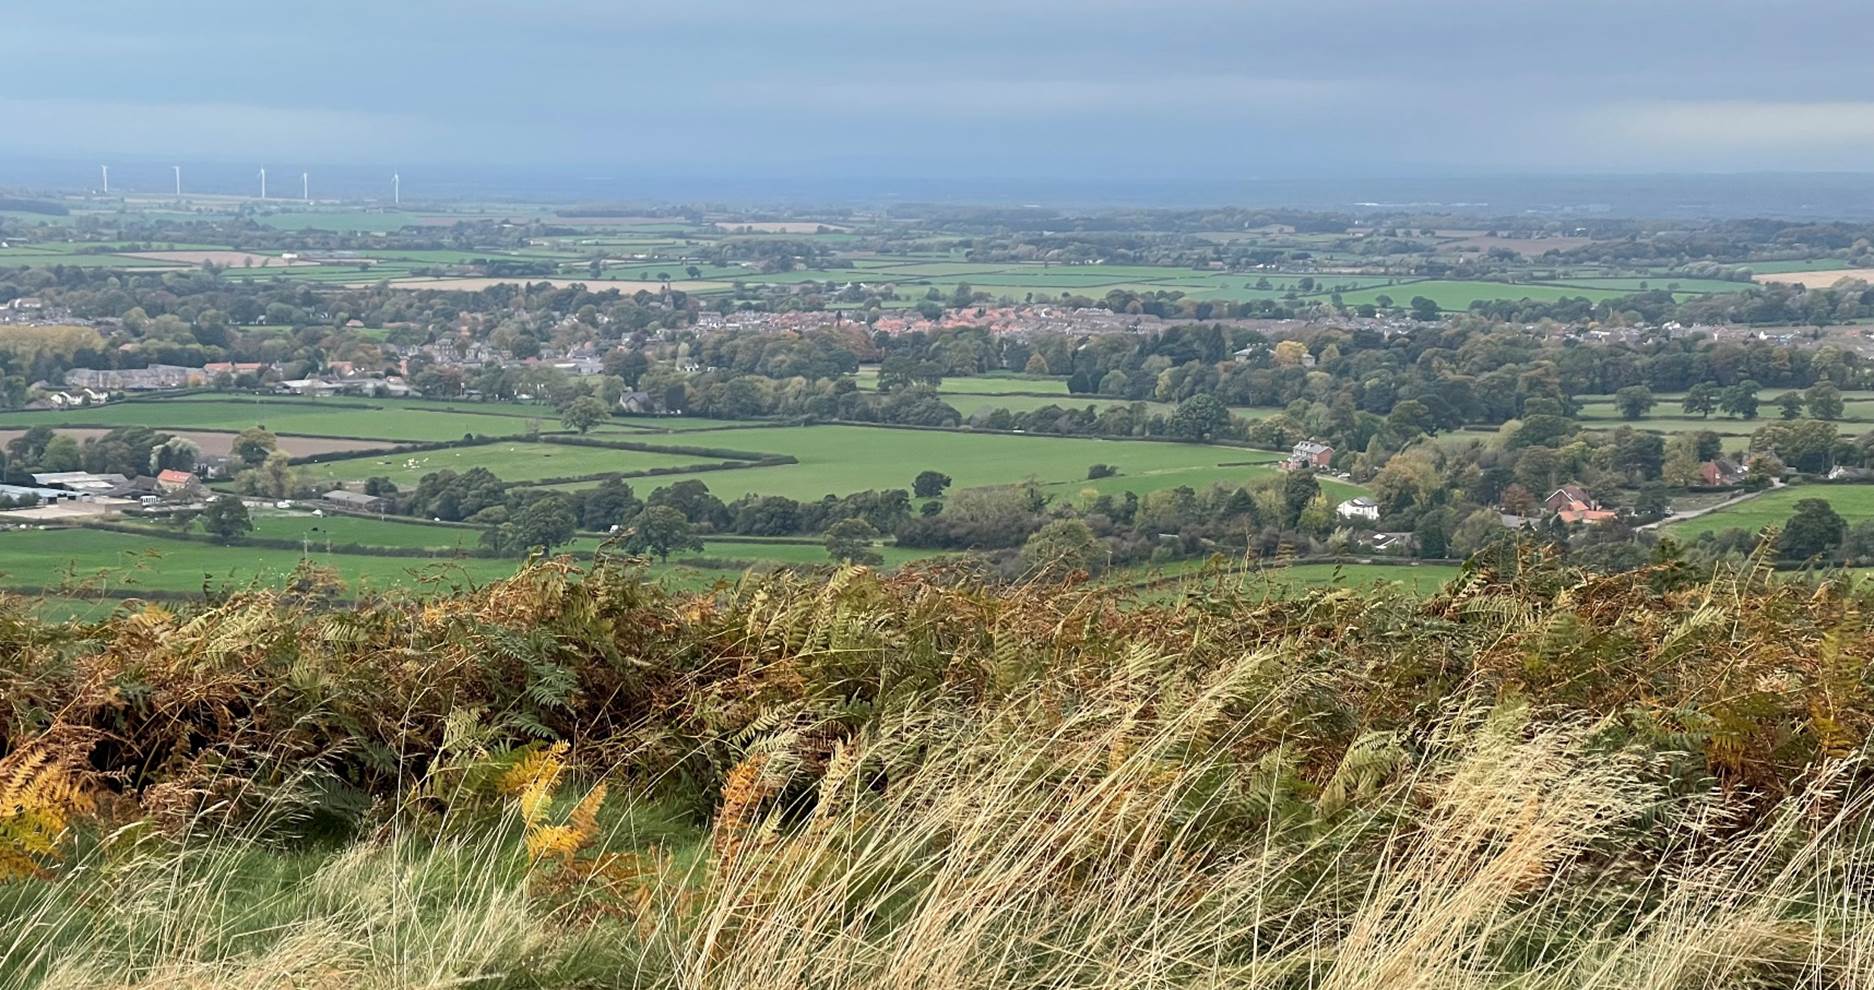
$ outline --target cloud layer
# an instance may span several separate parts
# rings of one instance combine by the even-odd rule
[[[1236,177],[1652,170],[1874,170],[1874,105],[1864,41],[1874,35],[1874,4],[1800,0],[1773,8],[1724,0],[1580,0],[1564,5],[1505,0],[1264,0],[1014,0],[905,5],[833,0],[788,5],[744,0],[659,5],[573,0],[366,3],[354,0],[240,9],[204,0],[173,0],[161,5],[119,5],[107,19],[79,4],[33,4],[8,14],[10,66],[0,125],[15,153],[50,155],[139,154],[373,164],[398,161],[749,175],[837,172],[908,176]]]

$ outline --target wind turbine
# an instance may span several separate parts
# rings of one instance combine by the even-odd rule
[[[400,175],[394,172],[392,177],[393,193],[393,199],[394,205],[400,205]]]
[[[305,203],[310,203],[309,190],[309,173],[302,171],[302,198]]]
[[[102,180],[102,191],[105,195],[109,193],[108,170],[108,165],[100,165]]]
[[[182,189],[181,170],[179,165],[174,165],[172,169],[174,173],[175,187],[175,193],[179,198],[182,194]]]
[[[266,170],[263,166],[259,171],[260,193],[260,198],[264,201],[267,197],[267,185],[266,187],[267,174]]]

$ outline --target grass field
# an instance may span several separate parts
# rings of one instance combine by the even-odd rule
[[[1646,278],[1628,277],[1566,279],[1548,284],[1577,288],[1614,290],[1625,293],[1634,293],[1651,290],[1670,290],[1676,293],[1727,293],[1747,291],[1752,283],[1687,277],[1659,276]]]
[[[991,374],[978,376],[944,378],[938,388],[939,392],[946,395],[985,395],[1034,394],[1058,396],[1064,399],[1069,397],[1066,378]],[[863,389],[876,389],[878,370],[876,366],[863,366],[853,375],[857,384]]]
[[[1246,565],[1227,561],[1215,565],[1211,560],[1185,560],[1161,567],[1136,567],[1108,577],[1106,583],[1139,585],[1140,596],[1156,600],[1202,593],[1204,589],[1220,585],[1257,591],[1266,590],[1270,597],[1288,598],[1323,587],[1369,588],[1379,584],[1395,584],[1418,596],[1428,596],[1438,591],[1460,572],[1456,564],[1429,564],[1306,563],[1287,566]]]
[[[205,588],[238,587],[254,583],[275,585],[292,572],[302,559],[299,551],[237,547],[85,529],[0,531],[0,586],[58,587],[72,581],[105,592],[200,592]],[[426,578],[441,578],[440,585],[483,582],[512,574],[516,561],[496,559],[454,559],[434,560],[323,553],[315,547],[307,559],[335,570],[348,584],[377,589],[418,584]]]
[[[1611,430],[1623,425],[1669,433],[1709,431],[1725,436],[1748,436],[1766,424],[1780,420],[1780,411],[1773,400],[1788,390],[1800,393],[1803,389],[1765,388],[1758,392],[1760,404],[1759,415],[1754,419],[1736,418],[1719,413],[1703,418],[1685,415],[1682,411],[1683,393],[1661,393],[1655,395],[1656,403],[1651,414],[1636,420],[1626,420],[1619,415],[1611,395],[1578,395],[1580,410],[1577,418],[1585,428]],[[1836,422],[1841,433],[1849,435],[1865,431],[1874,421],[1874,391],[1843,391],[1842,396],[1844,404],[1843,417]]]
[[[443,554],[480,547],[481,527],[439,524],[397,517],[376,518],[336,514],[314,515],[309,512],[257,510],[251,514],[255,527],[251,536],[258,539],[301,541],[311,551],[355,545],[360,546],[434,550]],[[822,543],[811,535],[796,541],[729,535],[705,537],[705,549],[681,554],[684,559],[705,558],[765,563],[814,565],[827,563],[830,558]],[[943,552],[882,545],[877,547],[890,568],[912,560],[947,555]],[[597,551],[604,541],[603,537],[582,535],[555,551],[585,556]],[[150,524],[153,538],[167,538],[160,524]],[[227,547],[224,552],[238,556],[249,552],[248,547]]]
[[[1279,458],[1271,452],[1208,445],[912,430],[850,426],[808,426],[714,431],[708,443],[741,450],[790,454],[799,459],[797,464],[641,479],[633,485],[645,490],[694,476],[726,501],[752,491],[806,500],[870,489],[908,488],[917,473],[930,468],[952,476],[956,488],[1018,483],[1031,478],[1047,484],[1083,482],[1089,465],[1108,462],[1121,468],[1120,488],[1143,492],[1192,482],[1185,480],[1214,476],[1222,463],[1266,464]],[[1269,474],[1271,467],[1246,467],[1226,472],[1243,480]]]
[[[266,397],[237,397],[225,395],[193,395],[159,400],[119,403],[86,409],[0,413],[0,428],[25,428],[33,426],[148,426],[152,428],[238,430],[261,425],[277,433],[351,437],[408,442],[431,442],[459,439],[469,432],[479,435],[515,435],[537,430],[559,430],[558,416],[550,407],[515,403],[453,403],[422,400]]]
[[[1874,518],[1874,485],[1797,485],[1767,492],[1749,501],[1696,518],[1664,527],[1665,533],[1678,540],[1692,540],[1702,533],[1738,529],[1755,532],[1767,526],[1782,526],[1792,515],[1796,501],[1811,498],[1825,499],[1850,525]]]
[[[941,396],[944,402],[954,408],[967,419],[979,412],[1007,409],[1015,413],[1028,412],[1050,406],[1076,410],[1091,406],[1102,409],[1115,404],[1128,404],[1126,400],[1108,397],[1080,395],[1039,396],[1029,395],[1011,395],[945,392]],[[1169,413],[1176,407],[1170,403],[1148,402],[1147,406],[1156,412]]]
[[[93,617],[109,612],[113,599],[150,593],[187,594],[281,584],[303,560],[299,550],[222,545],[163,536],[78,528],[58,530],[0,530],[0,588],[64,589],[36,607],[50,618]],[[507,577],[520,565],[517,559],[458,557],[453,551],[478,547],[479,530],[396,520],[302,514],[257,513],[254,537],[305,541],[306,561],[335,570],[352,594],[408,587],[439,592]],[[831,557],[819,543],[789,543],[733,536],[707,539],[703,551],[686,553],[667,564],[652,564],[651,576],[673,587],[695,589],[739,578],[745,567],[831,565]],[[352,545],[433,549],[434,557],[390,557],[330,551],[326,547]],[[943,552],[878,545],[887,570],[915,561],[950,556]],[[586,558],[600,546],[600,538],[583,536],[558,552]],[[698,561],[721,561],[728,566],[697,566]]]
[[[1497,300],[1551,302],[1565,298],[1584,297],[1597,301],[1632,294],[1624,290],[1577,287],[1548,284],[1515,284],[1486,281],[1430,280],[1344,292],[1342,301],[1349,305],[1375,302],[1380,295],[1390,296],[1394,306],[1405,307],[1413,297],[1428,297],[1445,310],[1462,311],[1478,300]]]
[[[1227,458],[1219,463],[1147,468],[1129,472],[1122,468],[1120,475],[1095,480],[1081,479],[1050,483],[1050,489],[1082,499],[1100,495],[1117,495],[1129,491],[1140,494],[1182,486],[1187,486],[1200,491],[1217,484],[1237,486],[1268,479],[1275,473],[1267,461],[1258,461],[1258,457],[1273,458],[1277,455],[1253,451],[1237,451],[1252,456]],[[1319,475],[1317,481],[1326,497],[1336,503],[1368,492],[1364,488]]]
[[[445,469],[460,473],[477,467],[489,469],[505,481],[521,481],[712,464],[720,459],[689,454],[648,452],[544,443],[502,442],[491,444],[401,454],[384,457],[359,457],[306,466],[303,470],[312,478],[327,484],[385,476],[401,488],[413,487],[422,476]]]

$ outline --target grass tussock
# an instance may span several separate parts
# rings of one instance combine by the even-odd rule
[[[942,578],[846,572],[824,585],[767,576],[708,597],[667,597],[608,564],[587,575],[547,564],[500,585],[418,609],[384,601],[341,616],[265,594],[186,615],[147,609],[79,627],[0,618],[8,760],[59,740],[86,739],[68,786],[96,794],[0,891],[0,987],[477,986],[732,988],[1650,988],[1874,986],[1873,778],[1865,762],[1873,647],[1861,601],[1841,587],[1783,584],[1753,571],[1693,585],[1669,570],[1590,578],[1527,557],[1474,568],[1435,600],[1343,591],[1272,603],[1225,592],[1147,608],[1072,586],[994,589]]]

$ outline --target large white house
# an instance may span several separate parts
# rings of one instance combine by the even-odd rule
[[[1362,496],[1340,502],[1336,508],[1336,513],[1339,518],[1350,520],[1357,519],[1377,522],[1381,513],[1376,502],[1369,498]]]

